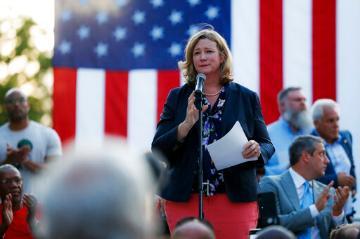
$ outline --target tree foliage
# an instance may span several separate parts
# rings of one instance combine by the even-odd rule
[[[1,105],[0,110],[0,125],[7,121],[6,113],[4,110],[4,95],[10,88],[17,87],[22,88],[27,95],[31,107],[29,115],[32,120],[39,121],[46,124],[50,124],[51,102],[50,86],[46,84],[45,78],[49,76],[51,67],[51,51],[40,49],[35,39],[45,38],[47,33],[38,26],[32,19],[24,17],[20,17],[15,19],[0,19],[0,101]]]

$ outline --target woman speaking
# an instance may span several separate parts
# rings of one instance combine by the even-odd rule
[[[185,51],[185,60],[179,62],[179,67],[187,83],[178,88],[171,90],[166,101],[152,144],[152,149],[162,152],[168,160],[167,173],[168,179],[161,191],[161,196],[164,200],[164,208],[170,230],[174,229],[176,222],[186,217],[197,216],[198,210],[198,187],[199,123],[199,112],[194,104],[195,100],[194,92],[196,81],[196,76],[200,73],[204,74],[206,78],[203,89],[204,95],[202,144],[203,150],[203,180],[208,183],[208,189],[203,201],[205,218],[213,225],[218,239],[239,238],[247,238],[249,230],[256,227],[258,215],[257,196],[256,163],[265,163],[275,151],[271,142],[264,122],[258,97],[254,92],[234,82],[232,78],[232,57],[227,44],[223,37],[215,31],[210,29],[203,29],[189,38]],[[245,160],[256,156],[258,161],[250,161],[221,170],[216,169],[206,146],[225,136],[232,128],[236,122],[239,122],[248,140],[242,150],[242,155]]]

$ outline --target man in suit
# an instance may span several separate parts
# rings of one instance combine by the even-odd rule
[[[339,120],[340,120],[338,103],[330,99],[319,99],[312,105],[312,116],[315,128],[312,134],[320,137],[325,141],[324,145],[325,145],[326,154],[330,161],[326,168],[325,175],[317,179],[322,183],[327,184],[331,181],[334,181],[334,186],[348,186],[352,191],[352,195],[354,198],[356,191],[356,181],[354,161],[352,151],[352,136],[350,132],[346,130],[339,130]],[[352,202],[353,198],[350,196],[344,208],[348,221],[352,222],[352,218],[355,213]]]
[[[331,228],[345,221],[344,216],[343,207],[349,194],[349,187],[337,187],[335,200],[335,190],[332,188],[333,182],[326,185],[314,180],[319,177],[324,175],[326,167],[329,162],[326,156],[324,145],[322,139],[318,137],[309,135],[307,136],[301,136],[297,137],[290,147],[289,152],[290,163],[291,167],[287,171],[280,175],[263,177],[260,183],[260,192],[273,192],[276,197],[276,203],[280,224],[293,232],[300,238],[328,238]]]

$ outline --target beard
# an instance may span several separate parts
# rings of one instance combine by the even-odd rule
[[[14,122],[18,122],[23,120],[27,118],[28,117],[28,113],[24,111],[20,110],[18,111],[8,112],[8,116],[10,120],[10,121]]]
[[[283,117],[286,121],[290,123],[291,126],[297,129],[302,130],[308,129],[312,127],[312,122],[310,118],[309,113],[307,110],[304,110],[299,112],[295,112],[291,110],[288,110],[284,112]]]

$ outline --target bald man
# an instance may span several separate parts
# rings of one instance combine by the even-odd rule
[[[23,178],[23,188],[24,192],[33,192],[32,183],[33,177],[43,168],[45,164],[54,158],[59,157],[62,153],[60,138],[54,130],[29,119],[28,115],[30,108],[27,97],[19,88],[12,88],[5,94],[4,107],[9,121],[0,127],[0,164],[11,164],[18,168]]]
[[[27,194],[23,194],[22,187],[22,178],[18,169],[11,165],[8,164],[0,166],[0,196],[1,200],[0,209],[1,214],[0,221],[0,238],[6,239],[19,238],[29,239],[33,238],[32,227],[36,225],[35,212],[37,202],[34,196]]]

